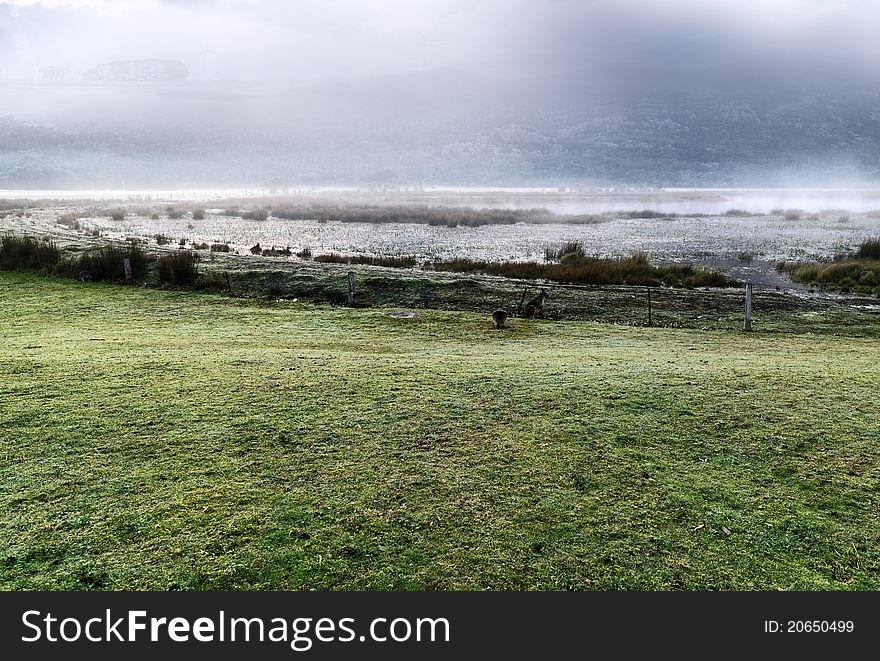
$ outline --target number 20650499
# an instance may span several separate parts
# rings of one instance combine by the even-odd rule
[[[764,630],[769,633],[782,632],[805,633],[850,633],[854,631],[854,622],[850,620],[789,620],[785,621],[767,620],[764,623]]]

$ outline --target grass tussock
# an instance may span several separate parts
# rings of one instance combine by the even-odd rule
[[[880,260],[880,238],[874,238],[872,239],[868,239],[862,242],[859,247],[856,254],[856,259],[869,260]]]
[[[737,281],[716,270],[697,268],[690,265],[672,265],[656,266],[650,263],[647,255],[643,253],[621,258],[582,257],[573,251],[564,255],[559,263],[515,262],[489,262],[480,260],[458,259],[436,262],[431,265],[435,270],[473,273],[478,272],[510,278],[535,280],[541,279],[564,283],[598,285],[623,285],[689,287],[726,287],[739,285]]]
[[[74,213],[64,213],[56,220],[56,224],[75,230],[80,230],[82,226],[80,222],[81,215]]]
[[[745,210],[736,208],[732,208],[724,211],[721,215],[727,217],[750,217],[763,215],[764,214],[752,212]]]
[[[880,238],[864,240],[853,255],[838,255],[830,262],[780,262],[777,266],[777,270],[787,273],[793,281],[825,289],[847,293],[854,293],[880,295]]]
[[[53,241],[29,236],[19,236],[11,233],[0,237],[0,269],[7,270],[26,270],[51,272],[59,262],[61,258],[61,254],[57,245]]]
[[[132,277],[136,282],[146,277],[148,257],[138,243],[129,242],[123,246],[110,245],[95,249],[88,250],[77,257],[60,262],[56,270],[57,275],[79,278],[82,273],[88,273],[89,280],[109,282],[121,282],[125,280],[124,260],[128,259],[130,263],[132,272]]]
[[[616,214],[619,218],[634,219],[674,219],[678,217],[678,213],[664,212],[648,209],[642,209],[644,210],[627,211]]]
[[[261,207],[256,209],[242,213],[241,214],[241,218],[245,220],[249,220],[264,221],[268,219],[269,215],[269,210],[265,208]]]
[[[578,241],[570,241],[559,247],[547,246],[544,250],[544,258],[546,262],[559,261],[563,259],[586,258],[586,251],[582,243]]]
[[[368,256],[364,255],[350,256],[340,255],[336,253],[328,253],[330,254],[319,255],[314,257],[314,261],[325,263],[368,265],[395,268],[411,268],[416,265],[416,261],[415,257],[407,256]]]
[[[273,257],[287,257],[292,256],[292,249],[288,246],[283,248],[279,248],[273,245],[272,248],[264,248],[261,252],[262,256]]]
[[[183,250],[179,250],[159,258],[157,266],[157,276],[161,284],[180,286],[189,286],[195,283],[198,277],[198,266],[199,256],[197,252]]]
[[[276,218],[291,220],[312,220],[322,222],[332,221],[374,223],[404,223],[451,227],[513,224],[518,223],[567,223],[586,224],[603,222],[604,217],[592,215],[561,215],[544,208],[524,209],[492,209],[484,208],[399,205],[357,205],[304,204],[300,205],[287,205],[272,209],[271,215]]]

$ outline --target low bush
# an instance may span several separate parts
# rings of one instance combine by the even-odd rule
[[[274,246],[272,248],[266,249],[262,249],[262,255],[265,256],[275,257],[282,256],[291,256],[292,254],[290,247],[282,248],[278,248]]]
[[[586,252],[582,243],[578,241],[570,241],[557,248],[549,247],[545,247],[544,252],[544,257],[545,261],[561,260],[570,254],[576,258],[586,258]]]
[[[79,220],[79,216],[73,213],[62,214],[56,221],[56,224],[64,226],[70,229],[80,230],[81,226]]]
[[[602,222],[604,217],[586,214],[574,215],[556,214],[545,208],[521,209],[502,209],[413,205],[370,205],[358,204],[340,205],[334,204],[304,203],[296,205],[287,205],[272,209],[271,215],[276,218],[291,220],[306,220],[322,222],[332,221],[374,223],[416,223],[445,227],[472,226],[524,223],[565,223],[586,224]]]
[[[880,238],[876,238],[872,239],[868,239],[862,242],[859,247],[856,254],[856,259],[880,260]]]
[[[675,219],[679,214],[662,212],[649,209],[642,209],[644,210],[622,212],[616,215],[622,218],[631,219]]]
[[[178,286],[188,286],[194,284],[198,277],[198,270],[197,266],[199,259],[198,253],[184,250],[179,250],[158,259],[157,275],[160,283]]]
[[[137,243],[129,242],[123,246],[111,245],[88,250],[75,258],[63,261],[58,266],[56,270],[58,274],[70,277],[78,277],[84,271],[90,275],[90,279],[95,281],[120,282],[125,280],[124,260],[129,259],[134,280],[140,280],[145,277],[147,269],[147,256]]]
[[[782,262],[777,265],[778,270],[788,273],[793,281],[825,289],[868,294],[880,295],[880,259],[866,259],[850,256],[837,258],[829,262],[796,262],[790,263]],[[865,252],[870,255],[870,247]]]
[[[580,257],[574,252],[566,254],[559,263],[515,262],[491,262],[461,258],[445,261],[435,262],[431,265],[435,270],[457,272],[480,272],[509,278],[535,280],[540,279],[579,284],[604,285],[629,285],[691,287],[705,286],[720,287],[734,286],[740,283],[717,270],[695,268],[689,265],[653,266],[645,253],[638,253],[629,257],[615,258]]]
[[[59,262],[61,258],[60,250],[55,243],[49,240],[26,236],[19,236],[9,233],[0,238],[0,268],[7,270],[24,270],[51,271]]]
[[[314,261],[325,263],[369,265],[396,268],[411,268],[416,265],[416,258],[409,256],[367,256],[363,255],[353,256],[346,256],[333,253],[319,255],[314,257]]]
[[[268,219],[269,213],[267,209],[261,207],[257,209],[245,212],[241,214],[241,217],[246,220],[251,220],[264,221]]]

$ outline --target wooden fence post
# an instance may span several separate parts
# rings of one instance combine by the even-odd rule
[[[355,273],[352,271],[348,271],[348,296],[347,300],[349,306],[353,305],[354,299],[354,277]]]
[[[123,258],[123,264],[126,282],[132,282],[132,272],[131,263],[129,258]]]
[[[745,288],[745,313],[743,330],[749,333],[752,329],[752,295],[753,287],[752,283],[746,283]]]
[[[652,288],[648,287],[647,291],[648,299],[647,297],[648,303],[648,326],[651,327],[652,325],[652,314],[651,293],[651,289]]]
[[[527,290],[524,290],[519,303],[517,310],[517,316],[519,316],[522,312],[522,308],[525,297]]]

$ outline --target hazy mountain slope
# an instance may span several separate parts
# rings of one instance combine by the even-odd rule
[[[758,85],[758,90],[729,88],[686,78],[677,85],[661,85],[648,76],[624,78],[626,85],[594,84],[578,77],[511,83],[446,72],[303,87],[290,84],[183,83],[144,85],[0,85],[0,187],[193,185],[235,183],[365,183],[369,182],[534,185],[624,183],[666,186],[848,185],[880,180],[880,97],[864,85],[821,94],[791,86]]]

